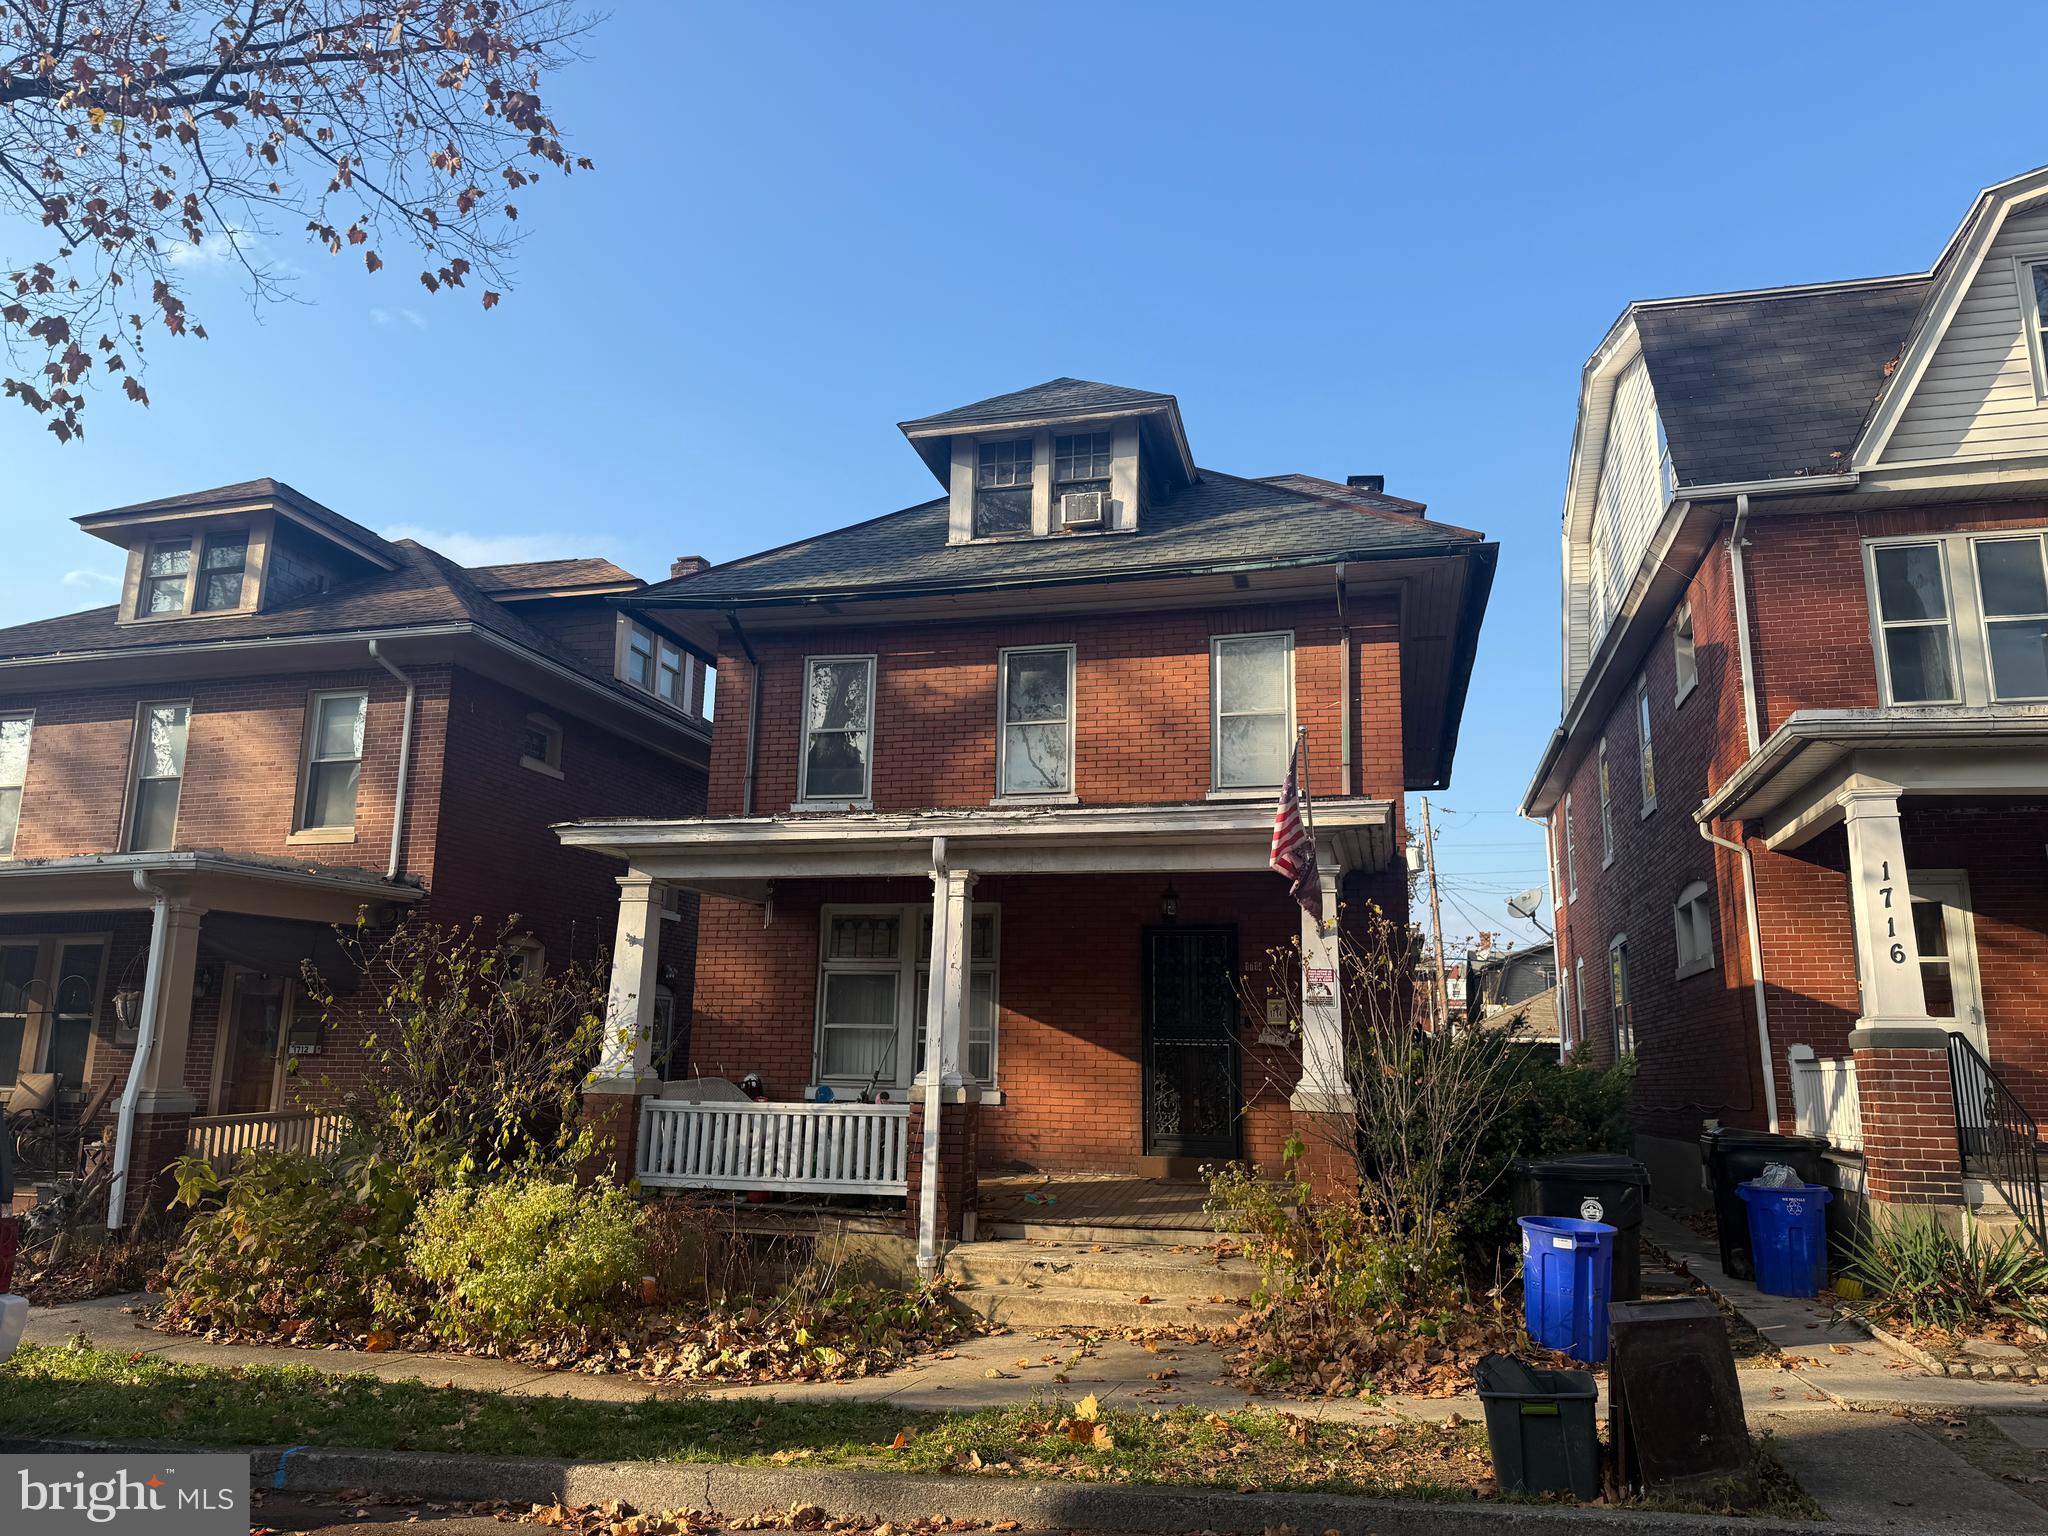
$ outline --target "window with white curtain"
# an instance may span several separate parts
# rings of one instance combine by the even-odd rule
[[[314,694],[309,707],[300,831],[353,829],[356,819],[366,723],[367,695],[359,690]]]
[[[872,778],[871,746],[874,721],[875,656],[808,657],[805,664],[803,740],[799,790],[799,801],[831,804],[861,802],[870,799]]]
[[[897,906],[833,906],[823,909],[815,1079],[843,1095],[872,1083],[885,1088],[908,1088],[923,1067],[931,982],[929,961],[932,933],[930,903]],[[983,1088],[995,1087],[998,1059],[999,907],[977,902],[972,913],[964,1073]]]
[[[190,708],[189,702],[143,704],[139,709],[133,759],[128,842],[128,851],[164,851],[173,848],[185,761]]]
[[[998,746],[999,793],[1021,797],[1067,795],[1073,790],[1073,748],[1075,724],[1073,706],[1075,647],[1063,646],[1005,649],[999,654],[1000,736]]]
[[[1219,790],[1278,788],[1284,780],[1293,743],[1293,633],[1289,631],[1212,638],[1212,722],[1213,786]]]

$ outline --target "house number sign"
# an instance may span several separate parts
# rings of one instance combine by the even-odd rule
[[[1885,860],[1881,864],[1879,893],[1886,913],[1886,939],[1889,943],[1889,957],[1894,964],[1905,964],[1907,956],[1903,944],[1897,938],[1896,917],[1893,913],[1893,897],[1895,888],[1891,881],[1889,861]]]

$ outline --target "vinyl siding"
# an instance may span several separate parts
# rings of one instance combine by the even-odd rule
[[[1584,549],[1568,549],[1568,693],[1575,693],[1584,672],[1637,573],[1663,511],[1660,433],[1655,397],[1647,366],[1638,358],[1616,381],[1593,513]]]
[[[2048,203],[2012,213],[1993,241],[1966,296],[1936,350],[1882,456],[1881,463],[1981,458],[2048,450],[2048,408],[2037,397],[2014,261],[2019,256],[2048,256]]]

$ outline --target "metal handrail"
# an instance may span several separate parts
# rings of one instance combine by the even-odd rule
[[[2044,1209],[2039,1125],[1968,1038],[1958,1033],[1948,1034],[1948,1055],[1959,1155],[1966,1167],[1974,1160],[1989,1183],[1996,1187],[2036,1245],[2048,1250],[2048,1209]]]

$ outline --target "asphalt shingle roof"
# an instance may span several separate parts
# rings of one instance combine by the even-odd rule
[[[1254,567],[1322,559],[1389,557],[1481,543],[1484,536],[1396,509],[1416,505],[1389,498],[1384,510],[1352,488],[1304,489],[1301,476],[1264,482],[1203,470],[1194,484],[1148,507],[1136,532],[947,544],[948,502],[941,498],[646,588],[634,602],[704,603],[845,592],[967,588],[1010,582],[1083,580],[1216,567]]]
[[[639,578],[608,560],[597,557],[500,564],[467,568],[467,573],[479,590],[487,594],[572,590],[585,587],[607,587],[635,583]]]
[[[393,559],[396,546],[368,529],[274,478],[261,477],[247,481],[103,510],[74,519],[89,530],[96,523],[136,514],[197,509],[249,501],[284,501],[310,519]]]
[[[1679,485],[1701,485],[1839,472],[1933,282],[1923,276],[1764,295],[1637,305],[1636,322]]]
[[[1172,395],[1065,377],[1061,377],[1032,387],[1010,392],[900,424],[906,430],[1090,410],[1114,410],[1153,403],[1167,405],[1174,403]]]

